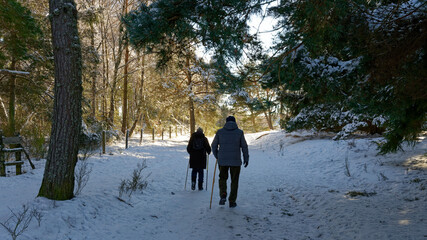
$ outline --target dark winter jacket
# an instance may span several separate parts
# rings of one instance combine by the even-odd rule
[[[238,128],[237,124],[232,121],[228,121],[222,129],[218,130],[212,143],[212,150],[213,154],[218,160],[218,164],[221,166],[242,166],[241,155],[241,151],[243,154],[244,162],[249,162],[248,146],[244,136],[244,132]]]
[[[191,135],[191,137],[187,146],[187,151],[190,155],[190,168],[201,168],[205,169],[206,167],[206,153],[210,154],[211,152],[211,148],[209,144],[208,140],[202,132],[196,132]],[[203,143],[203,148],[199,150],[195,149],[194,148],[194,141],[198,141],[196,140],[201,140]]]

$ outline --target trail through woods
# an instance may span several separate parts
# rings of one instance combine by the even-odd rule
[[[215,160],[210,155],[208,191],[190,191],[190,179],[184,191],[184,184],[188,160],[186,149],[187,139],[183,138],[153,142],[145,138],[141,146],[137,138],[132,140],[129,149],[124,149],[124,144],[117,144],[106,149],[109,154],[93,156],[87,160],[92,169],[88,184],[80,195],[69,201],[52,201],[42,198],[35,198],[41,182],[44,160],[36,162],[36,171],[24,166],[24,175],[0,178],[1,196],[0,221],[4,222],[10,215],[10,209],[18,212],[23,204],[36,208],[44,215],[39,225],[35,219],[19,239],[226,239],[422,239],[427,238],[427,159],[425,155],[427,143],[424,139],[415,149],[407,148],[405,152],[381,156],[376,155],[377,151],[372,139],[358,139],[338,141],[316,137],[309,133],[288,134],[275,131],[247,135],[250,158],[249,166],[241,170],[237,208],[230,209],[227,202],[225,206],[218,206],[218,181],[215,182],[212,210],[209,205]],[[141,193],[134,193],[130,198],[123,196],[124,202],[118,200],[118,187],[122,179],[129,179],[137,165],[145,160],[148,167],[142,171],[144,176],[148,176],[148,187]],[[10,239],[10,235],[0,227],[0,239]]]

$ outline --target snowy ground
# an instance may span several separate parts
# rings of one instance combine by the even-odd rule
[[[342,141],[335,141],[306,133],[288,134],[276,131],[246,135],[249,144],[250,162],[248,168],[242,168],[237,202],[238,206],[234,209],[218,205],[219,198],[216,180],[212,209],[208,209],[215,161],[211,155],[209,166],[209,191],[198,191],[184,190],[184,186],[188,157],[185,149],[187,140],[183,138],[152,142],[147,139],[143,145],[139,145],[136,139],[131,142],[131,147],[125,150],[122,145],[111,146],[106,150],[113,155],[94,156],[87,160],[92,168],[89,182],[80,195],[69,201],[52,201],[42,198],[35,198],[42,180],[44,161],[37,161],[35,171],[24,165],[25,174],[0,178],[0,222],[4,222],[11,216],[11,212],[20,213],[23,204],[35,209],[43,215],[39,226],[37,219],[33,219],[29,227],[18,239],[62,240],[99,239],[241,239],[296,239],[427,239],[427,139],[416,145],[415,149],[407,148],[405,152],[376,157],[376,147],[373,141],[379,139],[357,139]],[[133,170],[145,159],[148,167],[142,171],[144,175],[150,174],[148,188],[142,193],[134,193],[127,203],[117,200],[120,181],[131,177]],[[0,225],[0,239],[11,239],[9,233]],[[347,194],[352,191],[362,193],[369,196],[351,196]]]

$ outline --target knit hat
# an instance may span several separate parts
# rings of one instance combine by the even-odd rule
[[[233,116],[229,116],[226,118],[226,122],[233,121],[231,122],[236,122],[235,117]]]
[[[196,131],[196,132],[203,133],[203,130],[200,126]]]

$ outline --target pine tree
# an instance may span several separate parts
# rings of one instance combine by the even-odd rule
[[[55,95],[52,127],[48,155],[42,183],[38,195],[56,200],[64,200],[71,199],[74,194],[74,171],[77,159],[82,118],[81,100],[82,100],[82,75],[81,49],[77,27],[77,11],[76,6],[73,0],[51,0],[49,3],[49,12],[51,16],[52,38],[55,60]]]
[[[421,131],[426,120],[427,103],[426,98],[426,85],[421,83],[426,80],[426,58],[425,41],[427,37],[426,26],[426,6],[420,1],[405,1],[398,4],[388,1],[324,1],[322,2],[305,1],[301,2],[284,2],[270,10],[281,20],[279,27],[283,29],[279,43],[275,47],[281,54],[265,62],[265,69],[272,69],[265,80],[271,87],[282,88],[281,95],[295,117],[288,124],[288,130],[314,127],[320,130],[334,130],[343,135],[359,130],[370,132],[385,132],[386,142],[381,147],[381,153],[399,150],[403,141],[414,142]]]
[[[252,55],[254,62],[263,61],[259,68],[264,70],[259,80],[264,88],[274,90],[280,102],[281,112],[286,106],[288,117],[287,128],[291,130],[301,128],[313,128],[336,131],[340,137],[358,130],[373,133],[384,133],[387,140],[381,147],[381,152],[387,152],[399,149],[403,141],[414,142],[421,131],[426,120],[426,61],[425,44],[427,36],[426,31],[426,5],[421,1],[362,1],[328,0],[324,1],[282,1],[275,6],[269,8],[269,12],[280,21],[276,27],[279,32],[274,50],[277,54],[266,58],[256,54]],[[218,88],[228,91],[244,88],[247,75],[244,71],[236,76],[227,66],[231,59],[238,59],[241,55],[244,46],[257,46],[256,36],[251,36],[248,32],[247,19],[253,13],[257,13],[267,1],[188,1],[160,0],[148,6],[144,5],[124,18],[125,24],[129,33],[131,44],[157,53],[160,57],[159,65],[163,65],[170,60],[173,53],[182,53],[185,48],[199,44],[216,52],[213,57],[218,76]]]
[[[22,95],[20,90],[23,86],[27,87],[27,85],[22,83],[22,77],[30,74],[29,72],[25,74],[13,72],[27,70],[23,68],[24,62],[33,62],[37,61],[32,58],[31,51],[35,49],[41,49],[41,45],[42,33],[39,25],[32,15],[29,9],[23,6],[15,0],[3,0],[0,5],[0,47],[3,51],[0,51],[0,69],[3,69],[0,74],[5,75],[10,79],[5,86],[0,80],[1,89],[0,94],[7,94],[9,102],[8,113],[8,125],[5,132],[8,135],[12,135],[17,131],[16,122],[16,109],[17,95]],[[28,90],[23,92],[29,92]]]

